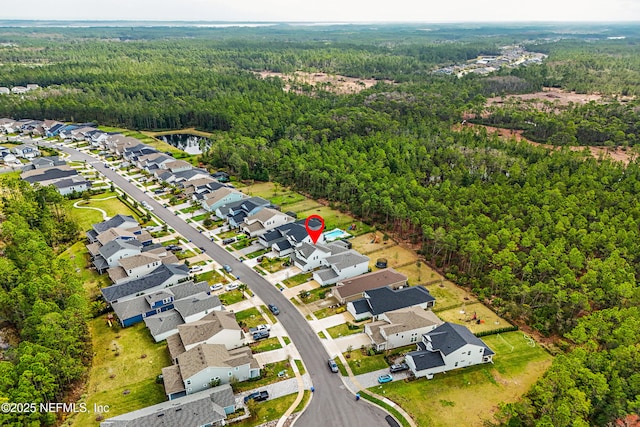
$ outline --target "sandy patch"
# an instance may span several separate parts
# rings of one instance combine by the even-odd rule
[[[552,102],[564,106],[571,104],[569,103],[580,104],[585,104],[591,101],[601,101],[604,97],[599,94],[579,94],[575,92],[570,92],[555,88],[543,88],[543,91],[527,94],[511,95],[488,98],[486,104],[490,106],[503,104],[507,101],[521,101],[526,102],[537,108],[543,108],[543,101]]]
[[[280,77],[285,83],[285,91],[294,91],[297,93],[304,93],[301,89],[301,85],[309,85],[316,89],[323,89],[333,93],[344,94],[348,94],[357,93],[373,86],[379,81],[374,79],[362,79],[324,73],[310,73],[298,71],[292,74],[286,74],[268,71],[256,73],[262,78],[273,77]],[[393,82],[384,80],[388,83]]]

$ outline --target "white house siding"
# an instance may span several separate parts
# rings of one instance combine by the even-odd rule
[[[123,249],[114,254],[114,255],[106,260],[110,268],[111,267],[119,266],[119,262],[118,261],[123,258],[129,257],[135,255],[140,254],[140,248],[136,248],[138,249]]]
[[[60,188],[59,187],[58,192],[62,195],[66,195],[70,194],[74,192],[81,192],[79,193],[89,190],[88,186],[84,183],[82,184],[76,185],[68,187]]]
[[[423,335],[435,329],[438,325],[433,325],[431,326],[425,327],[399,333],[395,333],[388,336],[385,336],[385,333],[383,329],[380,331],[383,337],[385,337],[387,344],[386,348],[389,349],[401,347],[410,345],[415,344],[421,340]]]
[[[127,270],[125,270],[128,276],[128,280],[136,279],[146,275],[156,269],[161,265],[161,261],[159,260],[152,263],[141,266]]]
[[[200,344],[204,343],[209,344],[220,344],[225,345],[226,350],[229,350],[241,347],[245,344],[244,339],[243,332],[240,330],[222,330],[216,334],[205,341],[197,343],[192,344],[185,346],[185,350],[189,350],[195,347]]]
[[[199,320],[208,314],[211,310],[207,310],[189,315],[185,317],[183,317],[185,321],[185,323],[193,322]],[[221,311],[223,308],[223,304],[212,309],[213,310],[217,311]]]

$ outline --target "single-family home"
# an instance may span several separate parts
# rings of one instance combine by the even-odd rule
[[[172,360],[176,363],[178,356],[202,343],[211,344],[223,344],[227,350],[242,347],[245,343],[244,333],[235,318],[234,313],[225,311],[212,311],[199,320],[185,323],[177,326],[178,333],[172,335],[167,338],[167,346]]]
[[[223,310],[222,304],[217,296],[209,294],[209,285],[205,282],[193,283],[193,281],[186,281],[157,291],[148,293],[129,299],[112,303],[112,307],[121,325],[124,327],[130,326],[141,321],[145,321],[149,318],[174,309],[177,302],[190,299],[195,295],[206,293],[210,300],[210,310]],[[204,315],[210,311],[205,311]]]
[[[46,156],[42,157],[34,158],[31,162],[32,169],[39,169],[56,166],[62,166],[67,164],[66,161],[62,160],[57,156]],[[30,170],[29,168],[24,170]]]
[[[67,195],[75,193],[82,193],[90,189],[93,184],[79,175],[69,178],[55,181],[50,185],[53,185],[61,195]]]
[[[74,169],[67,165],[62,165],[60,166],[48,167],[28,170],[21,173],[21,179],[33,184],[38,183],[43,186],[49,185],[56,181],[73,177],[78,176],[78,172]]]
[[[118,228],[124,230],[130,230],[135,229],[140,230],[139,224],[136,219],[129,215],[118,214],[104,221],[92,225],[92,229],[86,233],[89,242],[93,243],[97,241],[98,235],[112,228]]]
[[[71,139],[72,135],[71,131],[78,128],[78,126],[70,124],[67,124],[58,130],[58,136],[63,139]]]
[[[11,92],[11,91],[8,87],[0,86],[0,95],[10,94]]]
[[[19,129],[20,124],[15,120],[8,118],[0,118],[0,132],[6,133],[8,134],[17,132]]]
[[[175,309],[181,316],[185,323],[196,322],[213,311],[218,311],[223,309],[223,308],[218,297],[214,295],[211,295],[209,290],[205,291],[187,298],[181,299],[175,303]]]
[[[11,92],[14,94],[23,94],[27,92],[29,90],[24,86],[15,86],[11,88]]]
[[[417,345],[417,350],[406,354],[405,361],[415,377],[424,377],[431,379],[435,374],[473,365],[492,362],[494,352],[480,339],[464,326],[446,322],[424,335]]]
[[[186,161],[182,160],[176,160],[164,163],[160,168],[168,170],[174,174],[185,171],[190,170],[194,167],[192,164]]]
[[[365,325],[365,332],[371,340],[373,348],[377,351],[382,351],[414,344],[421,340],[423,335],[431,331],[443,323],[431,310],[425,310],[419,307],[409,307],[380,314],[377,321],[372,322]]]
[[[331,255],[321,260],[321,265],[325,267],[315,271],[312,277],[322,286],[326,286],[334,284],[340,281],[366,273],[369,269],[369,258],[361,254],[354,250],[346,250],[346,251]],[[341,241],[331,242],[331,245],[347,244]]]
[[[227,416],[235,412],[236,408],[235,400],[231,386],[224,384],[205,391],[191,394],[180,399],[167,401],[131,412],[119,415],[105,420],[100,423],[100,427],[201,427],[205,426],[212,427],[227,425],[225,421]]]
[[[340,242],[325,244],[314,244],[304,241],[295,248],[293,253],[290,258],[294,265],[304,271],[311,271],[324,265],[322,261],[333,255],[336,255],[348,251],[344,242]]]
[[[17,156],[15,157],[19,157],[27,159],[32,159],[41,155],[39,149],[32,145],[28,144],[22,144],[12,148],[11,152]]]
[[[218,218],[223,219],[230,224],[233,219],[234,228],[237,228],[238,224],[242,222],[246,216],[254,214],[259,210],[265,207],[269,207],[271,205],[269,201],[262,198],[253,196],[255,197],[250,197],[221,206],[216,209],[215,213]]]
[[[132,163],[136,163],[138,159],[142,157],[147,156],[154,154],[159,154],[158,150],[147,145],[142,143],[137,144],[137,145],[129,147],[125,149],[122,156],[124,160],[128,161]]]
[[[140,253],[132,256],[122,258],[118,260],[118,265],[113,267],[109,268],[107,272],[111,278],[112,282],[118,284],[130,280],[136,279],[145,275],[154,270],[163,263],[161,257],[151,253]],[[177,264],[177,257],[171,256],[175,261]]]
[[[222,183],[225,183],[230,181],[230,178],[228,174],[222,171],[218,171],[212,174],[212,176],[213,178]]]
[[[226,187],[220,187],[207,194],[203,200],[202,198],[201,204],[202,208],[210,212],[214,212],[221,207],[230,204],[234,202],[238,202],[245,198],[244,194],[234,189]]]
[[[189,276],[188,267],[183,264],[161,264],[157,269],[142,277],[119,284],[115,284],[101,289],[104,300],[110,304],[162,289],[169,286],[174,285],[187,280]]]
[[[241,226],[242,231],[251,237],[259,236],[274,228],[284,224],[293,222],[294,218],[275,209],[269,208],[265,208],[252,215],[246,217],[243,224]]]
[[[213,384],[228,384],[233,381],[243,381],[260,377],[260,366],[253,356],[250,348],[246,346],[235,349],[229,350],[222,344],[200,344],[195,347],[186,351],[177,357],[177,364],[162,369],[165,392],[170,400],[211,388]]]
[[[177,333],[177,327],[180,325],[185,323],[180,313],[173,309],[151,317],[143,318],[146,326],[156,342],[160,342]]]
[[[99,273],[101,274],[107,270],[108,268],[118,266],[121,259],[142,253],[142,244],[138,241],[134,239],[129,240],[115,239],[98,248],[98,253],[93,260],[93,264]]]
[[[45,135],[47,137],[57,137],[61,129],[63,129],[66,125],[63,123],[58,123],[53,125],[48,129],[46,130]]]
[[[392,268],[387,268],[368,273],[355,277],[346,280],[338,281],[336,286],[332,291],[335,298],[342,304],[350,302],[363,297],[363,293],[368,290],[375,289],[382,287],[388,287],[392,289],[397,289],[407,286],[407,276],[398,272]]]
[[[435,304],[435,299],[424,286],[414,286],[409,288],[393,289],[386,287],[364,291],[363,298],[347,303],[347,311],[352,314],[356,321],[371,317],[375,320],[379,320],[379,316],[387,312],[409,307],[419,307],[422,309],[431,309]]]

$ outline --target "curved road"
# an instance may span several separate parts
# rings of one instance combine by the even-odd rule
[[[301,427],[311,426],[352,427],[380,427],[389,426],[384,417],[388,414],[377,407],[362,401],[356,403],[354,395],[344,386],[339,374],[331,373],[327,365],[328,355],[319,338],[293,304],[282,295],[278,289],[253,270],[237,260],[233,255],[203,235],[116,172],[104,166],[102,162],[80,151],[65,147],[61,150],[70,155],[72,160],[85,161],[92,164],[104,175],[137,201],[147,201],[154,209],[153,213],[197,246],[205,249],[208,255],[221,264],[228,264],[233,268],[233,272],[245,283],[266,303],[275,303],[280,309],[279,319],[298,350],[310,375],[315,390],[311,403],[296,422]]]

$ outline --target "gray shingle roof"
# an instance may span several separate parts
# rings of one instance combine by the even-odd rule
[[[431,342],[433,350],[438,350],[447,355],[457,350],[467,344],[470,344],[484,347],[492,352],[486,345],[484,342],[477,337],[467,328],[461,325],[446,322],[427,334],[426,335],[431,338]],[[486,355],[490,354],[485,352]]]
[[[185,318],[194,314],[200,313],[213,310],[222,306],[222,303],[217,295],[209,295],[204,292],[176,301],[174,305],[176,310]]]
[[[128,228],[139,224],[132,216],[118,214],[113,217],[105,221],[92,225],[92,227],[97,233],[101,233],[111,228],[120,227],[124,224],[127,224],[125,228]]]
[[[443,366],[445,365],[445,363],[440,352],[434,352],[418,350],[411,352],[407,353],[407,357],[411,357],[413,360],[417,371]]]
[[[223,408],[235,405],[231,388],[228,384],[215,388],[151,406],[135,411],[107,419],[101,423],[101,427],[186,427],[206,425],[216,425],[227,417]]]
[[[167,311],[144,319],[145,324],[150,331],[151,335],[155,337],[157,336],[173,330],[177,330],[177,326],[185,323],[182,317],[176,310],[169,310]]]
[[[128,249],[137,250],[141,250],[143,244],[134,239],[125,241],[126,240],[117,239],[109,242],[103,246],[99,250],[100,254],[106,259],[107,259],[114,255],[121,250]]]
[[[367,297],[354,301],[354,308],[356,303],[365,300],[370,308],[369,310],[374,316],[383,313],[433,301],[436,299],[429,293],[427,289],[422,286],[414,286],[407,288],[393,290],[387,287],[383,287],[366,291]]]
[[[369,257],[361,254],[353,250],[345,250],[344,252],[333,255],[326,258],[326,262],[335,267],[339,271],[344,269],[350,267],[360,264],[369,262]],[[332,253],[334,253],[334,247],[332,247]]]
[[[188,268],[183,265],[169,265],[161,264],[158,268],[147,275],[137,279],[120,284],[114,285],[100,289],[106,301],[110,303],[120,298],[137,294],[161,285],[166,282],[172,277],[176,275],[180,277],[188,277]]]

